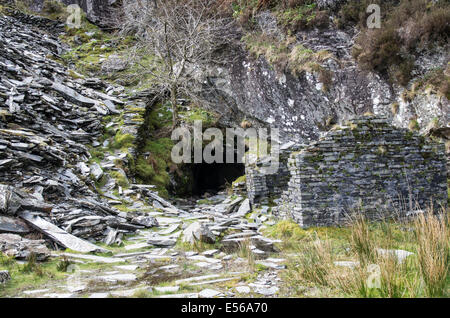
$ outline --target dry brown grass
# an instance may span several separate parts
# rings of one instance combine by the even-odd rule
[[[352,223],[351,232],[351,246],[353,250],[356,254],[361,264],[365,264],[370,262],[374,262],[376,258],[374,241],[371,234],[368,223],[364,215],[358,213],[354,218]]]
[[[254,57],[264,56],[267,61],[272,65],[277,73],[289,72],[295,76],[300,76],[306,72],[312,73],[316,75],[318,80],[323,84],[325,92],[333,83],[333,72],[321,65],[329,59],[335,59],[332,53],[325,50],[317,51],[317,52],[307,48],[300,44],[296,44],[296,37],[288,37],[284,40],[280,40],[264,33],[251,33],[243,37],[243,41],[247,44],[247,48]]]
[[[417,272],[413,270],[413,264],[410,264],[409,259],[400,263],[396,257],[392,255],[377,255],[376,265],[379,267],[380,283],[380,287],[378,291],[381,297],[388,298],[417,297],[420,285],[420,277]]]
[[[353,54],[362,68],[371,71],[376,71],[389,76],[392,81],[404,86],[409,83],[414,66],[414,62],[410,56],[418,48],[427,48],[432,45],[448,42],[448,34],[450,34],[450,5],[448,1],[439,1],[433,4],[425,0],[403,0],[398,3],[386,1],[381,7],[386,16],[382,17],[382,24],[380,29],[367,29],[365,23],[366,15],[364,11],[366,7],[360,4],[344,6],[342,13],[350,21],[357,20],[362,31],[355,42]]]
[[[432,297],[443,296],[445,293],[449,262],[449,229],[447,220],[442,219],[437,216],[430,213],[426,213],[418,216],[414,222],[417,244],[417,253],[418,263],[426,288],[427,296]]]
[[[253,253],[251,249],[251,243],[250,239],[246,239],[239,243],[238,253],[237,251],[238,256],[243,258],[247,260],[248,266],[251,271],[255,271],[255,258]]]
[[[430,208],[427,213],[417,213],[413,219],[401,217],[403,214],[397,211],[400,218],[371,221],[359,213],[351,216],[352,222],[347,229],[349,233],[348,240],[333,236],[328,240],[317,241],[307,235],[299,243],[294,255],[289,259],[288,266],[282,277],[290,296],[308,296],[308,290],[315,289],[318,295],[328,297],[365,297],[400,298],[435,297],[448,297],[449,235],[448,223],[445,218],[447,211],[437,215],[433,215]],[[357,261],[352,268],[339,266],[333,260]],[[413,254],[404,258],[397,256],[397,249],[409,251]],[[327,230],[332,234],[334,228]],[[387,250],[382,252],[379,248]]]
[[[330,282],[329,277],[330,271],[333,266],[333,262],[334,258],[331,244],[329,240],[320,240],[316,238],[315,240],[304,242],[297,247],[296,252],[296,256],[291,258],[288,267],[292,269],[288,274],[286,278],[293,284],[297,284],[298,285],[303,283],[310,284],[314,284],[322,286],[329,286]]]

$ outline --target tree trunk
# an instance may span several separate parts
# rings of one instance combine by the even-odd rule
[[[172,86],[170,94],[171,94],[172,114],[172,129],[173,131],[176,127],[178,123],[178,118],[177,99],[177,89],[175,85],[173,86]]]

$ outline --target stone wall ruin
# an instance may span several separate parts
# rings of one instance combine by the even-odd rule
[[[291,153],[285,165],[281,165],[282,175],[286,166],[290,173],[289,181],[273,185],[274,178],[270,176],[258,176],[253,167],[246,167],[248,193],[252,203],[257,204],[256,198],[278,193],[283,189],[279,206],[273,211],[278,218],[291,218],[302,227],[339,225],[345,223],[349,214],[355,212],[363,213],[370,219],[375,219],[387,213],[391,215],[402,212],[409,213],[415,210],[431,207],[436,211],[447,205],[447,179],[446,160],[444,144],[435,142],[406,129],[399,129],[392,126],[389,118],[369,116],[360,116],[331,131],[319,140],[300,150]]]
[[[288,143],[280,147],[279,162],[279,167],[277,173],[273,174],[266,174],[264,168],[270,167],[271,163],[270,158],[268,157],[263,158],[254,163],[250,164],[246,163],[245,171],[246,177],[247,194],[252,206],[262,203],[268,203],[274,199],[279,198],[281,195],[287,188],[288,183],[290,179],[290,172],[287,165],[290,154],[304,146],[292,143]]]

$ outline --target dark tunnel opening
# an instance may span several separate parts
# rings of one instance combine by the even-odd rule
[[[207,163],[202,156],[202,162],[194,163],[188,163],[183,166],[183,173],[178,175],[179,179],[175,176],[174,188],[168,191],[183,196],[203,196],[207,193],[213,195],[221,191],[225,190],[238,178],[245,175],[245,165],[242,151],[244,152],[249,150],[245,143],[240,153],[237,148],[239,143],[238,137],[236,135],[233,142],[228,143],[232,146],[227,147],[227,143],[223,145],[222,158],[215,158],[215,149],[213,149],[211,155],[214,160],[212,163]],[[234,152],[234,156],[231,160],[226,156]],[[195,162],[194,154],[191,159]],[[187,179],[182,177],[187,175]],[[188,184],[184,183],[188,180]],[[175,187],[179,184],[179,188]]]
[[[194,182],[192,190],[194,195],[202,195],[207,192],[211,194],[225,189],[227,184],[230,184],[239,177],[245,174],[245,165],[241,163],[212,163],[210,164],[204,163],[192,165],[193,179]]]

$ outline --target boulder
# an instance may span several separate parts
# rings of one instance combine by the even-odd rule
[[[247,243],[249,239],[247,238],[226,238],[228,239],[223,239],[221,242],[221,250],[227,252],[231,252],[236,250],[239,249],[240,246]]]
[[[131,221],[131,223],[144,226],[147,228],[155,227],[159,226],[157,219],[153,217],[147,216],[136,216],[138,217],[134,217]]]
[[[90,171],[93,178],[97,181],[101,180],[100,179],[103,175],[104,174],[102,169],[99,164],[95,163],[90,166]]]
[[[114,54],[110,56],[109,55],[108,59],[103,62],[102,67],[102,71],[106,73],[117,72],[122,71],[126,69],[128,65],[128,60],[117,55]]]
[[[251,238],[251,240],[255,247],[265,252],[274,253],[279,251],[274,244],[276,243],[280,243],[283,241],[279,240],[274,240],[260,236],[256,236]]]
[[[50,256],[50,252],[46,246],[44,240],[31,240],[23,238],[16,234],[0,234],[0,251],[9,256],[13,256],[14,258],[21,259],[25,260],[33,253],[38,261],[44,261]]]
[[[109,246],[115,243],[117,235],[118,235],[118,231],[119,230],[108,227],[107,230],[107,234],[104,240],[104,243],[108,246]]]
[[[251,236],[243,237],[241,236],[237,237],[233,237],[233,234],[224,238],[221,242],[222,246],[221,249],[228,252],[236,250],[240,248],[244,244],[251,243],[254,247],[254,251],[260,250],[266,253],[274,253],[279,252],[277,248],[274,244],[282,242],[279,240],[274,240],[266,238],[260,235]]]
[[[9,233],[22,234],[26,234],[30,232],[30,228],[28,227],[26,223],[19,219],[10,217],[2,216],[0,216],[0,233]]]
[[[90,173],[90,168],[83,162],[78,162],[76,168],[77,166],[77,170],[81,173],[80,174],[85,177],[89,175]]]
[[[197,241],[199,241],[212,244],[215,243],[216,237],[207,227],[199,222],[194,222],[186,228],[183,232],[183,236],[182,238],[183,242],[187,242],[191,244],[193,244]]]
[[[13,187],[5,185],[0,184],[0,214],[13,215],[15,215],[21,206],[21,201],[20,197],[16,194]]]
[[[1,272],[0,270],[0,284],[1,284],[5,283],[11,279],[11,277],[9,273],[10,272],[6,270],[2,270]]]

